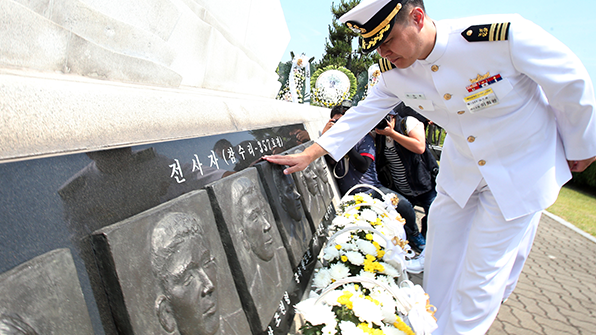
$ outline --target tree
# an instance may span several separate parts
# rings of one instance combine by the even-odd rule
[[[377,62],[380,57],[376,52],[367,55],[363,53],[360,44],[354,48],[355,38],[358,38],[358,34],[354,32],[339,21],[339,18],[360,3],[360,0],[340,0],[339,4],[332,3],[331,8],[334,17],[332,22],[329,26],[329,37],[325,43],[325,54],[321,60],[317,65],[317,68],[323,68],[330,65],[344,66],[358,77],[362,72],[366,72],[369,66]]]

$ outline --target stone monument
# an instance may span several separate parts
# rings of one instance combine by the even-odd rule
[[[232,174],[240,174],[263,155],[279,153],[316,138],[328,118],[328,109],[274,100],[280,86],[275,71],[290,38],[279,0],[233,0],[225,2],[193,0],[0,0],[0,112],[4,121],[0,124],[0,223],[2,230],[0,248],[0,272],[6,272],[32,259],[57,249],[70,249],[85,303],[79,309],[88,313],[94,334],[118,334],[134,328],[127,310],[122,314],[113,312],[124,306],[109,301],[104,283],[108,277],[100,275],[96,261],[92,233],[144,213]],[[291,304],[302,291],[300,287],[280,288],[281,293],[291,292],[283,304],[276,296],[274,315],[254,317],[257,309],[271,306],[253,306],[240,299],[252,332],[261,333],[263,325],[273,325],[275,333],[284,333]],[[41,332],[27,313],[0,311],[0,319],[9,327]],[[284,245],[280,241],[289,269],[287,275],[303,282],[311,274],[308,266],[299,267],[302,273],[293,273]],[[157,292],[151,291],[144,301],[155,304]],[[147,318],[158,321],[156,329],[167,330],[153,314]],[[215,146],[222,138],[230,142],[231,146]],[[114,269],[103,260],[99,264],[104,269]],[[112,288],[131,283],[116,281]],[[224,244],[224,254],[233,246]],[[125,301],[121,286],[120,300]]]

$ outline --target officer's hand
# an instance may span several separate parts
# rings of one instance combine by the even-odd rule
[[[321,146],[314,142],[313,144],[300,153],[288,155],[281,155],[263,156],[263,159],[267,160],[268,162],[280,165],[286,165],[289,167],[284,170],[284,174],[289,174],[300,171],[304,170],[312,161],[328,153]]]
[[[284,170],[284,174],[289,174],[300,171],[304,170],[310,163],[309,159],[302,153],[297,154],[285,155],[280,155],[264,156],[263,158],[269,162],[280,165],[285,165],[289,167]]]
[[[573,172],[582,172],[591,164],[595,161],[596,161],[596,156],[585,160],[575,161],[568,161],[569,167],[572,173]]]

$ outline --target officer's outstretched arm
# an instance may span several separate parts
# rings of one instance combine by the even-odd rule
[[[279,155],[263,156],[264,159],[271,163],[289,166],[284,171],[285,175],[304,170],[311,162],[324,155],[328,152],[315,142],[315,143],[300,153],[288,155]]]

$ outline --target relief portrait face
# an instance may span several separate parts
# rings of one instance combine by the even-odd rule
[[[313,161],[314,169],[317,175],[324,183],[328,183],[328,177],[327,175],[325,166],[321,159]]]
[[[169,258],[170,262],[166,270],[169,275],[165,287],[179,330],[181,334],[212,334],[216,332],[219,326],[219,316],[217,286],[216,280],[217,268],[215,260],[210,253],[210,247],[207,240],[201,237],[196,236],[179,245],[178,251]]]
[[[259,196],[258,190],[255,184],[247,178],[239,178],[238,182],[245,185],[244,190],[244,194],[235,194],[241,197],[239,202],[235,201],[236,206],[235,210],[240,214],[245,237],[250,245],[251,250],[260,258],[265,261],[271,260],[276,252],[273,243],[273,237],[271,233],[272,228],[270,215],[266,209],[266,204],[263,198]]]
[[[311,194],[316,195],[318,192],[318,186],[317,177],[316,173],[315,173],[312,165],[315,165],[313,164],[309,164],[303,171],[303,176],[308,189]]]
[[[167,311],[174,320],[181,335],[212,335],[218,330],[220,316],[219,312],[217,286],[217,267],[215,258],[211,256],[209,241],[202,229],[197,228],[198,223],[193,217],[177,212],[175,216],[165,217],[166,226],[159,230],[160,237],[154,239],[154,246],[160,248],[154,252],[159,254],[158,278],[168,305]],[[189,226],[187,229],[179,227]]]
[[[283,172],[279,171],[281,173],[276,173],[276,170],[273,174],[274,178],[274,182],[279,193],[281,198],[281,203],[283,208],[289,215],[293,220],[298,221],[302,220],[302,215],[301,211],[302,205],[300,199],[300,195],[296,189],[293,180],[291,176],[283,174]]]

